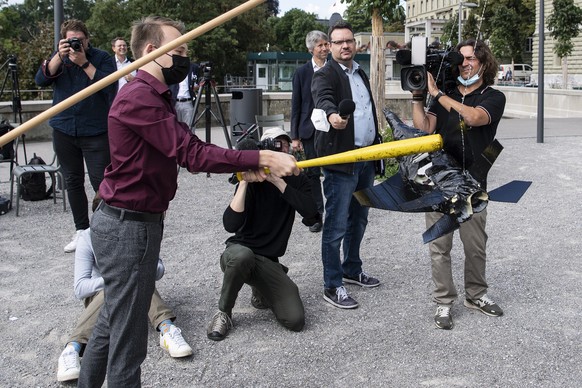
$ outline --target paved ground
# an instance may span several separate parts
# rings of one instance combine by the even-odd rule
[[[218,343],[206,339],[205,325],[216,308],[221,282],[218,260],[228,234],[221,227],[221,215],[234,189],[222,175],[179,173],[179,190],[169,209],[162,251],[167,270],[158,287],[163,297],[177,311],[178,323],[195,354],[185,360],[173,360],[159,348],[156,333],[150,330],[148,356],[143,365],[142,379],[144,387],[319,386],[460,387],[575,387],[582,381],[580,304],[582,285],[580,226],[582,166],[582,130],[577,119],[546,119],[544,144],[536,143],[536,120],[505,119],[497,136],[505,148],[490,174],[491,189],[513,179],[532,180],[533,184],[519,204],[489,203],[489,293],[507,312],[502,318],[490,318],[456,304],[453,309],[456,327],[451,331],[437,330],[433,323],[434,306],[431,302],[430,262],[421,238],[424,221],[422,215],[372,210],[362,250],[366,270],[384,282],[374,291],[348,286],[361,307],[352,311],[338,310],[323,301],[319,234],[311,234],[298,220],[284,261],[299,287],[307,312],[307,325],[302,333],[290,333],[279,326],[269,311],[257,311],[250,306],[250,290],[244,287],[234,312],[235,327],[226,340]],[[21,216],[16,218],[14,211],[0,217],[0,298],[2,351],[0,355],[0,387],[59,387],[56,381],[57,358],[83,307],[72,295],[73,256],[61,250],[73,233],[71,212],[49,201],[21,203]],[[462,252],[457,241],[454,253],[456,281],[462,296]],[[52,154],[48,143],[28,144],[28,153],[37,152],[47,159]],[[7,166],[0,166],[0,195],[9,195]],[[215,132],[213,140],[220,142],[221,132]]]

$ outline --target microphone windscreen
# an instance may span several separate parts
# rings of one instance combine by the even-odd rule
[[[338,104],[339,115],[343,117],[351,115],[355,110],[355,104],[353,100],[349,100],[345,99],[345,100],[340,101],[339,106]]]
[[[411,64],[411,54],[412,56],[411,50],[403,49],[396,51],[396,56],[395,58],[397,62],[401,65],[405,66]]]
[[[255,140],[250,138],[246,138],[237,143],[236,148],[238,150],[258,150],[259,148],[257,145]]]
[[[447,55],[447,60],[450,64],[454,66],[461,65],[464,61],[464,57],[461,53],[454,51],[450,51]]]

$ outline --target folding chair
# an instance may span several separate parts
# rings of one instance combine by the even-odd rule
[[[30,174],[39,173],[47,174],[51,177],[53,203],[57,204],[57,189],[58,183],[60,183],[63,202],[63,211],[66,211],[66,190],[64,176],[55,153],[52,162],[49,164],[36,164],[18,165],[16,162],[11,172],[10,185],[11,185],[10,196],[10,208],[12,208],[14,192],[14,184],[16,184],[16,216],[19,217],[19,203],[21,195],[22,183],[22,178]]]

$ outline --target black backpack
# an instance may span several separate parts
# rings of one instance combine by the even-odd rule
[[[8,143],[0,147],[0,160],[12,160],[14,157],[14,139]],[[4,135],[14,128],[9,124],[10,123],[4,120],[3,119],[0,123],[0,136]]]
[[[33,173],[22,176],[22,182],[21,199],[28,201],[36,201],[48,199],[45,172],[39,172],[37,173]],[[42,165],[46,164],[42,158],[36,155],[36,152],[29,162],[30,165]]]

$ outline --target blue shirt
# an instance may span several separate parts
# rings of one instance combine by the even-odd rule
[[[65,58],[57,74],[48,74],[47,66],[48,61],[42,64],[35,77],[36,84],[40,86],[53,86],[53,105],[60,103],[78,92],[106,77],[116,71],[116,65],[110,55],[104,51],[90,47],[86,52],[87,60],[97,69],[93,80],[88,77],[83,69]],[[71,136],[96,136],[107,132],[107,118],[109,109],[116,87],[115,83],[108,86],[52,117],[49,122],[50,126],[57,130]]]

